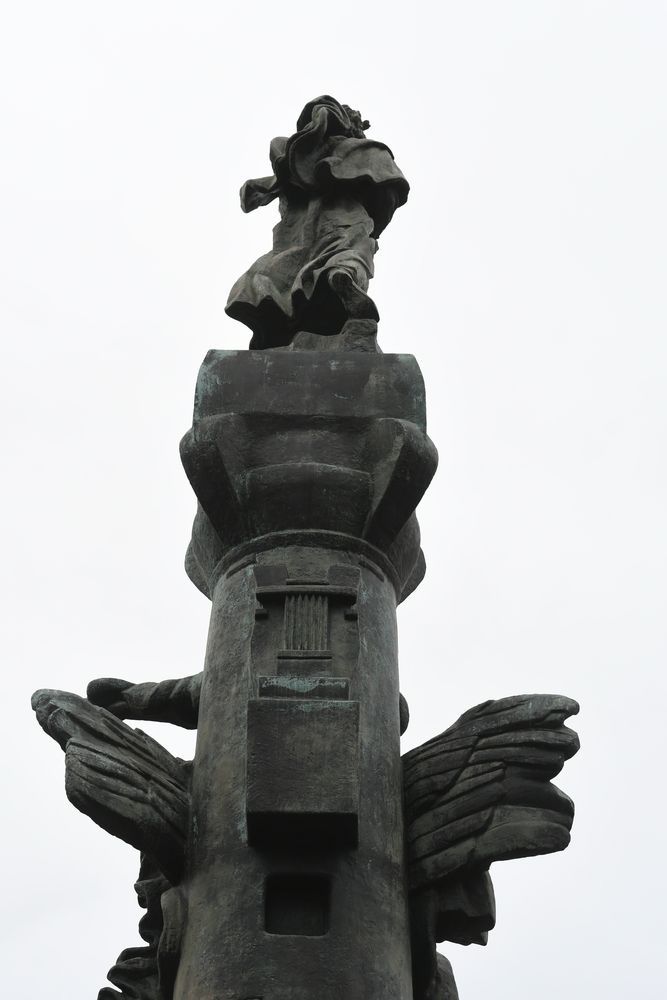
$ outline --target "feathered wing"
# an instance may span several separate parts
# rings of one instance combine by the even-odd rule
[[[59,743],[66,755],[66,792],[71,802],[106,831],[121,838],[142,852],[141,876],[135,886],[141,906],[147,911],[138,928],[147,945],[124,950],[107,976],[120,991],[107,987],[100,991],[99,1000],[119,1000],[131,997],[144,1000],[168,1000],[173,978],[173,954],[179,929],[179,890],[171,886],[181,878],[189,808],[189,767],[144,733],[125,724],[105,709],[66,691],[40,690],[32,698],[38,721],[47,734]],[[113,682],[97,682],[96,694],[112,694]],[[168,682],[180,697],[179,682]],[[159,695],[164,692],[160,685],[152,685]],[[174,710],[182,707],[178,699]]]
[[[173,882],[178,881],[183,865],[189,805],[189,779],[186,765],[140,730],[132,728],[104,709],[68,692],[40,690],[33,697],[33,706],[41,726],[66,752],[66,793],[71,802],[109,833],[122,839],[136,848],[155,857],[163,873]]]
[[[549,695],[526,695],[485,702],[462,715],[453,727],[403,756],[406,845],[411,901],[412,930],[417,980],[424,979],[424,997],[435,972],[435,941],[451,940],[462,944],[485,943],[488,932],[495,924],[495,904],[488,869],[492,862],[560,851],[568,845],[574,812],[573,802],[550,782],[579,748],[578,735],[563,724],[566,718],[579,712],[577,703],[565,697]]]

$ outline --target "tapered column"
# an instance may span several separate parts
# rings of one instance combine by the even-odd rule
[[[194,769],[190,870],[187,882],[188,918],[175,997],[224,1000],[257,996],[285,1000],[316,997],[409,999],[411,991],[403,838],[394,588],[383,572],[360,564],[356,553],[293,547],[263,554],[260,561],[223,576],[215,589]],[[299,588],[308,586],[306,567],[310,567],[314,587],[328,576],[350,580],[349,597],[331,599],[331,645],[327,659],[320,650],[281,650],[272,637],[282,637],[284,610],[278,593],[257,597],[263,580],[283,577],[286,603],[294,601],[288,581],[298,574]],[[317,653],[288,659],[282,653]]]
[[[402,809],[396,603],[422,577],[423,565],[413,510],[435,467],[435,453],[423,430],[423,385],[413,358],[362,355],[362,366],[342,364],[342,356],[305,352],[272,355],[209,355],[200,377],[193,430],[183,442],[184,462],[200,503],[187,569],[213,602],[199,716],[186,873],[180,889],[183,916],[175,1000],[339,1000],[411,1000],[412,989]]]

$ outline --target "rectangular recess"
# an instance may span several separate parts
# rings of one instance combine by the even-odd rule
[[[277,935],[322,936],[329,931],[330,917],[331,879],[325,875],[301,874],[281,874],[268,875],[265,885],[265,929],[267,933]]]
[[[328,650],[310,650],[282,649],[277,652],[277,659],[305,660],[331,660],[333,656],[332,652]]]
[[[349,700],[349,678],[329,677],[319,677],[279,675],[259,676],[258,681],[258,692],[260,698],[310,698],[330,700]]]

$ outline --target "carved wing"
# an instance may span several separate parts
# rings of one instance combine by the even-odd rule
[[[406,834],[409,881],[414,906],[420,896],[421,917],[414,919],[438,939],[465,943],[486,943],[486,933],[495,923],[495,910],[488,868],[492,862],[559,851],[568,846],[574,811],[573,802],[550,782],[579,748],[578,735],[563,725],[565,719],[579,711],[577,703],[563,696],[527,695],[486,702],[463,714],[451,728],[403,756]]]
[[[108,832],[155,858],[165,876],[173,883],[178,881],[183,865],[189,805],[189,782],[187,766],[140,730],[131,728],[107,711],[73,694],[42,689],[33,695],[33,706],[41,727],[66,751],[66,793],[71,802]]]
[[[147,945],[123,950],[107,976],[120,992],[107,986],[100,991],[97,1000],[117,1000],[131,997],[140,1000],[167,1000],[171,997],[182,924],[182,898],[179,890],[171,885],[179,880],[183,867],[189,808],[189,767],[140,730],[129,727],[112,713],[143,715],[189,725],[198,705],[199,677],[136,686],[116,679],[102,679],[91,683],[91,695],[110,706],[110,711],[66,691],[38,690],[31,701],[41,727],[66,751],[66,792],[71,802],[108,832],[124,840],[143,853],[139,880],[135,885],[141,908],[147,909],[138,929]]]

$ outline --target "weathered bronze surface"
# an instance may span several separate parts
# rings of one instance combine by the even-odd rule
[[[245,183],[240,197],[246,212],[279,198],[281,216],[271,249],[232,288],[226,311],[253,330],[250,351],[210,351],[199,372],[192,427],[181,443],[182,460],[198,502],[185,570],[213,604],[204,671],[182,679],[140,684],[113,678],[93,680],[85,697],[43,689],[32,698],[39,723],[66,751],[66,795],[79,810],[142,853],[137,896],[146,913],[139,926],[146,946],[122,951],[99,1000],[443,1000],[458,997],[450,965],[436,950],[437,941],[484,944],[496,917],[489,867],[495,861],[563,850],[569,841],[573,803],[551,783],[579,742],[563,722],[579,710],[571,699],[549,695],[517,696],[477,705],[436,738],[400,757],[400,736],[408,724],[408,706],[399,691],[395,607],[421,583],[425,568],[415,510],[435,471],[438,454],[427,436],[423,379],[413,356],[380,354],[376,339],[378,313],[367,292],[378,237],[407,196],[408,186],[387,146],[366,137],[361,115],[326,95],[307,104],[291,137],[272,140],[272,176]],[[125,720],[144,719],[198,729],[195,761],[181,761]]]

